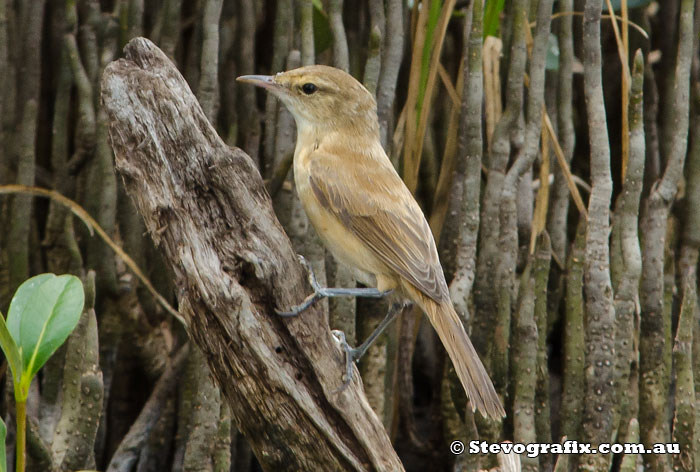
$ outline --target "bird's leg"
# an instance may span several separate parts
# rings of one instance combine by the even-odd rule
[[[410,303],[403,303],[397,302],[392,304],[384,318],[377,327],[363,343],[356,348],[352,348],[346,341],[345,335],[342,331],[334,330],[333,333],[339,341],[346,354],[346,373],[344,381],[338,392],[344,390],[350,383],[352,379],[352,366],[353,362],[358,362],[359,360],[393,320],[395,319],[398,314],[411,305]]]
[[[301,304],[294,306],[288,311],[276,311],[279,316],[289,317],[298,315],[313,305],[319,300],[323,298],[344,296],[382,298],[393,290],[381,291],[375,288],[333,288],[321,287],[316,278],[312,268],[303,256],[299,255],[300,262],[306,268],[309,278],[309,282],[314,290],[314,292],[305,298]]]

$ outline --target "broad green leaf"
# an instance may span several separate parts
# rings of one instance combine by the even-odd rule
[[[15,340],[10,333],[8,329],[4,318],[0,312],[0,347],[8,361],[14,381],[17,382],[20,380],[22,372],[22,365],[20,352]]]
[[[483,34],[484,38],[488,36],[494,36],[498,37],[499,33],[500,20],[500,16],[505,4],[505,0],[486,0],[484,12],[483,25]]]
[[[64,342],[79,320],[84,304],[84,293],[81,281],[76,276],[66,275],[42,274],[26,281],[18,289],[10,305],[7,324],[10,333],[18,343],[23,369],[23,380],[32,378],[59,346]]]
[[[41,284],[55,276],[54,274],[44,273],[31,278],[22,283],[12,298],[7,319],[7,327],[14,340],[18,343],[20,334],[20,316],[11,316],[11,313],[22,313],[26,305],[32,298],[34,294],[34,290]]]
[[[0,472],[6,472],[7,468],[6,457],[6,449],[5,445],[6,437],[6,426],[3,420],[0,417]]]

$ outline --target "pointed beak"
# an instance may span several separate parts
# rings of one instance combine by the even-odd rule
[[[241,76],[236,79],[237,81],[242,82],[250,83],[257,86],[267,89],[272,89],[277,88],[277,84],[274,80],[274,76],[256,75],[244,75],[246,76]]]

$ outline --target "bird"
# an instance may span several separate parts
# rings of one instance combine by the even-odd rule
[[[295,118],[297,138],[293,160],[294,181],[298,195],[307,216],[324,244],[337,260],[352,269],[357,279],[369,288],[341,289],[321,288],[313,281],[315,293],[286,314],[296,315],[320,297],[340,295],[382,296],[394,291],[416,304],[426,313],[453,364],[473,410],[498,421],[506,415],[501,401],[452,304],[431,229],[419,205],[393,166],[381,144],[376,102],[372,94],[351,75],[339,69],[323,65],[310,65],[270,75],[244,75],[236,80],[258,86],[277,97]],[[382,324],[386,325],[399,309],[395,303]]]

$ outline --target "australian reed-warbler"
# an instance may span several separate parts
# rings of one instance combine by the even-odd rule
[[[375,296],[394,291],[416,303],[424,310],[447,352],[474,409],[491,418],[498,419],[506,415],[491,381],[452,305],[433,236],[422,210],[392,165],[381,145],[375,98],[360,83],[347,73],[333,67],[314,65],[268,76],[252,75],[236,79],[262,87],[280,99],[294,116],[297,127],[297,139],[293,165],[296,188],[304,209],[320,238],[337,260],[353,269],[358,280],[372,289],[327,289],[317,292],[324,296],[365,294]],[[295,315],[311,303],[307,303],[292,310]]]

